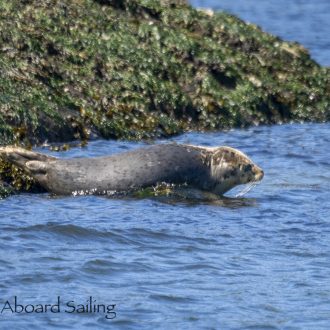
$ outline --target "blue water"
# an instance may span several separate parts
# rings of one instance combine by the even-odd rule
[[[304,45],[310,52],[313,58],[322,65],[330,66],[330,0],[231,0],[190,0],[191,4],[197,7],[212,8],[216,10],[223,10],[228,11],[240,17],[245,20],[260,26],[266,31],[290,41],[296,41]]]
[[[330,189],[329,124],[294,124],[206,134],[191,133],[172,139],[179,142],[199,144],[209,146],[230,145],[245,152],[265,170],[265,177],[261,184],[241,199],[226,199],[219,202],[178,201],[158,199],[114,199],[103,197],[52,197],[47,194],[24,194],[0,201],[1,222],[0,239],[1,298],[2,305],[8,299],[12,302],[15,294],[22,304],[54,304],[60,295],[62,305],[71,300],[82,305],[91,295],[98,303],[115,304],[116,318],[108,321],[103,313],[65,313],[63,307],[61,313],[13,314],[8,310],[0,314],[1,328],[30,329],[97,329],[193,329],[328,329],[330,320]],[[58,155],[62,157],[103,155],[138,147],[144,143],[104,141],[94,141],[84,149],[75,149]]]
[[[293,124],[205,134],[192,133],[171,139],[175,141],[209,146],[230,145],[247,153],[265,172],[265,180],[242,198],[233,198],[239,190],[231,191],[226,198],[214,201],[155,198],[144,199],[95,197],[53,197],[48,194],[24,194],[0,200],[0,329],[7,329],[268,329],[329,329],[330,319],[330,124]],[[329,65],[329,1],[321,1],[214,1],[194,1],[194,5],[224,8],[260,25],[265,29],[286,39],[299,41],[309,48],[314,58],[324,65]],[[85,148],[54,154],[60,157],[83,157],[103,155],[129,150],[147,144],[130,142],[94,141]],[[19,304],[55,304],[60,295],[60,313],[12,313],[7,309],[1,312],[7,300],[13,305],[15,295]],[[109,320],[105,318],[112,313],[65,313],[73,309],[65,306],[68,301],[75,305],[86,304],[91,295],[96,304],[115,305],[116,318]]]

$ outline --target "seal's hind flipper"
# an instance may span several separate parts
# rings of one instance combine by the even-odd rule
[[[46,168],[46,162],[51,160],[55,160],[57,158],[43,154],[31,151],[18,147],[2,147],[0,150],[0,155],[6,160],[11,163],[12,163],[22,169],[32,173],[36,173],[38,169],[44,172]]]

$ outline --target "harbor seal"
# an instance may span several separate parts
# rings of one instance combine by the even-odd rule
[[[106,194],[120,192],[128,192],[165,182],[171,184],[184,184],[199,189],[221,195],[237,185],[260,181],[264,174],[261,168],[256,165],[243,153],[233,148],[224,146],[212,148],[191,145],[177,144],[167,144],[155,145],[109,156],[93,158],[80,158],[62,159],[16,147],[0,147],[0,155],[9,162],[14,164],[28,173],[43,187],[48,191],[57,195],[82,194]]]

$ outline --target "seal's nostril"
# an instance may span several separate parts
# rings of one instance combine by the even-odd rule
[[[258,181],[262,180],[262,179],[264,176],[264,171],[261,169],[259,167],[257,173],[256,171],[255,179]]]
[[[253,167],[253,172],[255,180],[258,181],[262,180],[262,179],[264,176],[264,172],[259,166],[255,165]]]

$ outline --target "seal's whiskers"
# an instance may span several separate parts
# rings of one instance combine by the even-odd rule
[[[235,195],[235,197],[242,197],[246,194],[257,185],[261,182],[258,181],[254,181],[248,184],[244,187],[243,188],[240,192]]]

